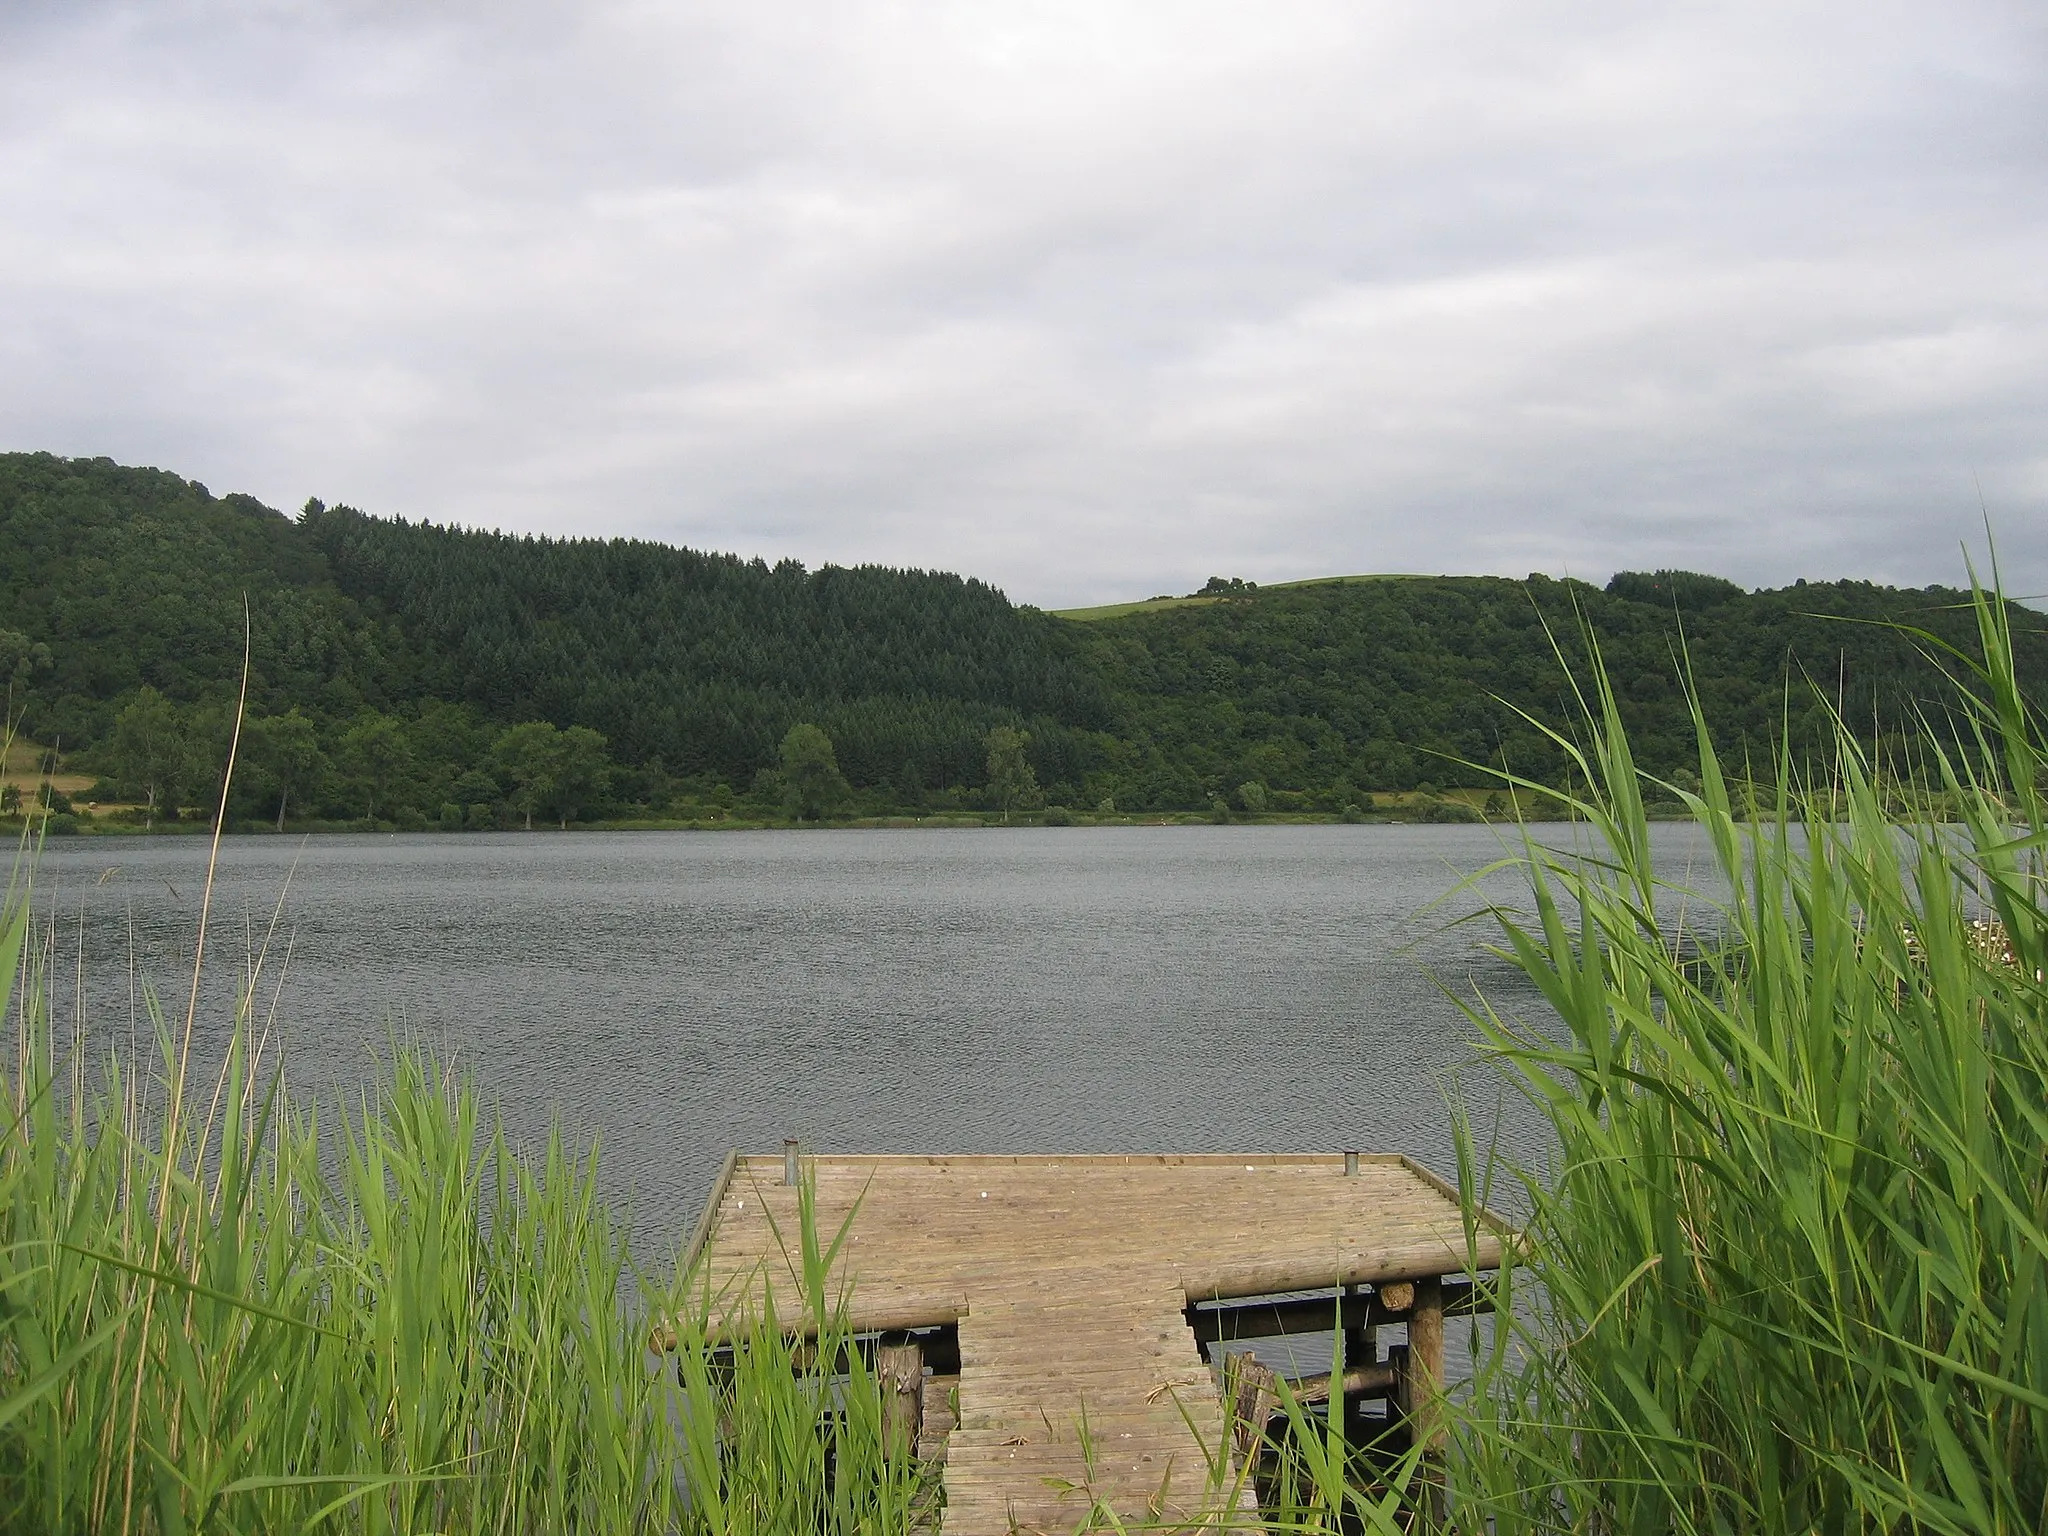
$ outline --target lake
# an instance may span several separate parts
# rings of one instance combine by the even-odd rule
[[[1242,827],[244,837],[224,842],[200,1036],[221,1039],[234,985],[282,902],[260,992],[272,1007],[294,1090],[325,1102],[364,1080],[393,1037],[417,1036],[454,1055],[527,1140],[557,1119],[574,1139],[601,1138],[605,1185],[633,1210],[642,1248],[668,1249],[687,1234],[725,1150],[776,1151],[785,1135],[833,1151],[1397,1150],[1451,1172],[1447,1071],[1470,1061],[1474,1029],[1442,989],[1480,986],[1505,1009],[1536,1011],[1529,988],[1484,949],[1490,925],[1453,922],[1479,904],[1471,893],[1429,909],[1507,846],[1495,829],[1465,826]],[[38,872],[38,912],[55,919],[60,1022],[83,1017],[94,1040],[126,1042],[135,1014],[130,977],[155,985],[181,1021],[208,848],[203,838],[52,840]],[[1659,827],[1660,856],[1683,862],[1696,851],[1691,827]],[[1541,1145],[1529,1117],[1509,1115],[1506,1142],[1527,1152]],[[1497,1096],[1481,1072],[1464,1091],[1490,1117]],[[1496,876],[1488,893],[1513,902],[1517,882]]]

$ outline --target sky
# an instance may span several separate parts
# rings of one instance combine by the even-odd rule
[[[1841,575],[1913,585],[1960,580],[1990,516],[2010,592],[2048,591],[2048,16],[2040,1],[1511,4],[1163,0],[696,3],[643,0],[0,0],[0,446],[155,465],[292,510],[312,495],[382,514],[538,532],[645,537],[778,559],[959,569],[1046,608],[1188,591],[1213,574],[1267,581],[1373,570],[1582,576],[1679,565],[1757,586]]]

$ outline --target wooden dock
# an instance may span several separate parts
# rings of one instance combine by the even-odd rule
[[[731,1158],[712,1194],[688,1257],[723,1319],[754,1313],[771,1286],[783,1318],[799,1314],[798,1184],[811,1181],[822,1241],[847,1228],[829,1284],[856,1332],[882,1336],[879,1358],[913,1397],[911,1434],[922,1454],[944,1456],[945,1536],[1072,1529],[1097,1501],[1132,1522],[1216,1528],[1255,1520],[1255,1507],[1220,1508],[1232,1479],[1211,1475],[1212,1459],[1231,1455],[1232,1429],[1206,1349],[1218,1339],[1329,1326],[1330,1300],[1218,1309],[1207,1304],[1355,1286],[1346,1323],[1408,1322],[1412,1345],[1392,1366],[1354,1360],[1351,1388],[1422,1404],[1441,1373],[1442,1279],[1498,1266],[1503,1231],[1490,1218],[1469,1247],[1454,1189],[1401,1156],[1346,1154],[1205,1156],[781,1156]]]

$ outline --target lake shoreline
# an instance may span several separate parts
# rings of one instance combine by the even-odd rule
[[[1210,813],[1191,811],[1120,814],[1069,813],[1065,819],[1051,819],[1037,812],[1004,819],[997,813],[946,813],[829,818],[821,821],[742,817],[653,817],[489,828],[449,827],[431,823],[413,826],[387,821],[290,821],[281,829],[264,822],[233,822],[223,832],[230,838],[349,835],[474,835],[651,832],[1070,830],[1145,827],[1232,827],[1522,825],[1570,824],[1571,818],[1552,815],[1494,819],[1478,813],[1433,817],[1382,812],[1233,814],[1225,821]],[[211,820],[183,820],[146,827],[113,818],[75,815],[48,817],[48,826],[29,829],[51,837],[116,838],[184,838],[212,836]],[[1682,809],[1650,808],[1649,820],[1677,822],[1691,819]],[[22,817],[0,818],[0,834],[19,834],[25,829]]]

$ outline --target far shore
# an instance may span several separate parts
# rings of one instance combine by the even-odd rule
[[[812,821],[742,816],[643,817],[483,828],[450,828],[431,823],[407,825],[385,821],[289,820],[281,830],[269,822],[233,821],[224,831],[236,838],[344,834],[367,835],[556,835],[595,832],[681,832],[933,830],[981,831],[1155,827],[1205,827],[1517,825],[1516,816],[1421,816],[1389,810],[1351,814],[1299,813],[1233,814],[1227,821],[1205,812],[1075,813],[1050,819],[1041,813],[1017,814],[1006,820],[998,813],[956,813],[835,817]],[[87,814],[49,818],[48,836],[104,838],[211,836],[212,821],[190,816],[149,826],[124,818]],[[1651,808],[1650,819],[1688,820],[1686,813],[1676,808]],[[24,831],[22,817],[0,817],[0,835]],[[1521,823],[1537,824],[1568,820],[1553,813],[1519,817]]]

